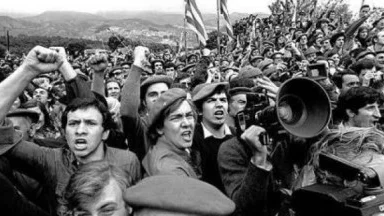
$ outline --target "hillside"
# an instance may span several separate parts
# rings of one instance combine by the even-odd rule
[[[20,35],[43,36],[56,36],[107,41],[110,36],[114,34],[119,34],[132,39],[150,42],[165,43],[175,45],[183,31],[183,14],[175,14],[149,11],[133,12],[126,11],[116,12],[100,12],[95,14],[69,11],[47,11],[40,14],[21,18],[12,18],[8,16],[0,16],[0,28],[9,30],[11,35],[15,36]],[[208,31],[216,29],[216,14],[204,14],[204,20]],[[231,18],[232,22],[241,18],[248,16],[248,14],[240,13],[232,13]],[[188,40],[192,42],[196,42],[195,34],[192,33],[188,35]],[[223,19],[220,23],[224,26]]]

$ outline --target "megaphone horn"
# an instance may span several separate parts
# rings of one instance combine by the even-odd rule
[[[330,100],[325,90],[314,80],[307,78],[295,78],[286,81],[280,88],[277,94],[276,106],[277,110],[277,116],[280,123],[287,131],[296,136],[307,138],[313,137],[321,133],[325,129],[329,122],[331,117],[331,107]]]

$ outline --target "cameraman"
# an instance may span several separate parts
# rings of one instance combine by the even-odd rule
[[[257,126],[251,126],[242,134],[240,138],[233,138],[223,143],[218,152],[218,162],[220,174],[227,194],[235,203],[237,207],[235,215],[270,215],[269,207],[272,203],[269,198],[272,184],[271,183],[271,174],[272,166],[267,157],[268,153],[267,146],[261,144],[258,136],[266,130]]]

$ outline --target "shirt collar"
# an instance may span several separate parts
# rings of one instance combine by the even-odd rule
[[[203,130],[204,139],[209,138],[207,137],[212,137],[217,138],[219,137],[216,137],[205,127],[203,123],[201,123]],[[232,135],[232,133],[228,125],[225,122],[224,127],[224,137],[229,136],[227,135]]]

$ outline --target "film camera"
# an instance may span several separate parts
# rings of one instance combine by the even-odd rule
[[[353,181],[358,181],[363,184],[356,184],[354,188],[331,185],[316,184],[302,188],[294,192],[292,198],[292,204],[297,216],[318,216],[322,215],[333,216],[343,215],[354,216],[373,216],[384,215],[384,191],[383,187],[384,175],[384,167],[380,166],[375,166],[374,168],[370,168],[355,164],[349,161],[328,153],[321,153],[319,156],[319,164],[322,169],[334,174],[344,180]]]
[[[331,116],[331,107],[328,96],[324,89],[315,80],[305,77],[291,79],[283,83],[278,92],[275,106],[269,106],[268,98],[266,94],[253,94],[247,95],[247,105],[245,109],[237,114],[235,123],[239,134],[252,125],[258,125],[265,128],[269,133],[274,132],[282,127],[287,131],[292,134],[299,137],[308,138],[313,137],[321,133],[328,124]],[[266,134],[259,137],[263,144],[268,144],[270,139]]]

